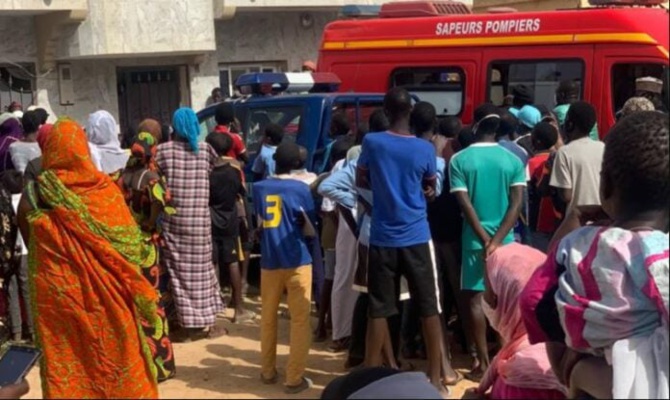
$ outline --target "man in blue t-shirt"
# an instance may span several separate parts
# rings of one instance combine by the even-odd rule
[[[411,290],[411,295],[420,309],[430,368],[429,379],[444,395],[448,395],[441,381],[440,361],[442,332],[439,315],[441,311],[438,299],[437,274],[432,255],[430,232],[427,219],[427,196],[434,199],[436,184],[436,160],[434,147],[427,141],[415,137],[410,131],[410,114],[412,110],[412,98],[404,88],[394,88],[387,93],[384,100],[384,109],[390,121],[390,131],[365,136],[357,167],[357,186],[372,190],[373,202],[369,257],[368,288],[370,298],[368,339],[366,345],[366,365],[370,367],[381,366],[383,341],[389,336],[386,318],[398,314],[397,303],[400,276],[406,276]]]
[[[276,164],[276,176],[253,185],[254,206],[261,232],[261,295],[262,301],[261,326],[262,379],[265,384],[274,384],[278,378],[276,367],[277,325],[277,313],[284,290],[288,293],[288,304],[291,320],[290,353],[286,373],[286,394],[297,394],[312,387],[311,381],[304,376],[311,340],[311,329],[310,322],[312,279],[312,257],[306,238],[314,236],[315,204],[308,185],[298,180],[290,179],[290,172],[300,161],[300,150],[297,144],[288,142],[279,145],[274,157]]]

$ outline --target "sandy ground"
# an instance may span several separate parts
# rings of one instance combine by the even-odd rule
[[[308,363],[307,376],[314,381],[314,388],[297,395],[289,396],[284,394],[282,384],[267,386],[260,383],[260,353],[259,326],[255,321],[244,325],[228,323],[229,335],[219,339],[174,345],[177,368],[177,377],[159,385],[160,397],[165,398],[196,399],[228,399],[243,398],[248,399],[319,398],[322,390],[333,379],[346,373],[343,368],[345,353],[334,354],[327,350],[328,343],[313,345]],[[289,320],[280,317],[279,329],[278,370],[282,374],[287,360],[288,352]],[[43,398],[40,383],[39,372],[36,367],[30,374],[28,380],[31,386],[31,392],[24,398],[33,399]],[[465,380],[452,391],[452,398],[460,398],[465,390],[475,384]],[[463,373],[468,361],[461,355],[456,355],[455,367]],[[260,305],[257,298],[248,300],[248,308],[260,314]],[[422,362],[412,361],[418,365],[423,365]]]

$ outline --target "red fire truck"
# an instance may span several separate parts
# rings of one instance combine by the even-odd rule
[[[341,91],[380,92],[396,86],[405,87],[422,99],[433,103],[442,115],[458,115],[466,124],[471,122],[474,108],[487,100],[500,106],[513,85],[524,84],[534,89],[536,103],[552,109],[555,105],[555,90],[560,80],[569,79],[581,83],[582,98],[592,103],[598,111],[598,122],[602,136],[614,124],[616,111],[634,94],[636,77],[651,76],[661,79],[664,83],[663,96],[667,108],[669,59],[669,13],[654,0],[591,0],[599,6],[591,8],[535,12],[516,12],[512,10],[499,10],[483,14],[472,14],[469,8],[459,3],[437,0],[388,3],[382,6],[378,18],[341,20],[329,24],[324,32],[318,67],[319,71],[336,73],[342,81]]]

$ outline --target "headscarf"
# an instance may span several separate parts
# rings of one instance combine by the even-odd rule
[[[145,119],[139,124],[137,132],[146,132],[150,134],[154,137],[156,145],[161,142],[162,134],[162,128],[161,124],[157,121],[153,119]]]
[[[10,157],[9,148],[11,144],[20,139],[23,135],[23,131],[19,120],[11,114],[7,113],[3,113],[0,117],[0,172],[14,168]]]
[[[500,248],[487,259],[487,284],[497,296],[497,305],[494,310],[483,300],[482,306],[492,326],[502,337],[503,347],[492,361],[481,382],[478,391],[484,394],[498,379],[502,379],[507,385],[520,388],[561,391],[565,393],[565,388],[560,383],[551,369],[544,344],[530,345],[519,305],[520,294],[534,272],[547,259],[545,254],[528,246],[513,243]]]
[[[53,128],[53,124],[44,124],[39,128],[36,140],[41,150],[43,151],[45,147],[47,137]]]
[[[173,127],[177,136],[187,141],[190,145],[193,152],[198,154],[199,150],[199,145],[198,141],[200,130],[198,119],[195,113],[191,108],[183,107],[176,111],[173,117]]]
[[[131,146],[131,158],[128,164],[130,166],[145,166],[152,170],[156,170],[154,159],[157,147],[157,139],[150,133],[145,131],[141,131]]]
[[[636,112],[647,111],[655,111],[655,107],[652,101],[644,97],[632,97],[626,101],[620,113],[619,118],[622,118]]]
[[[59,119],[45,138],[43,152],[43,172],[39,177],[37,189],[40,200],[47,206],[36,211],[29,220],[32,234],[40,239],[31,243],[30,263],[37,336],[45,354],[43,368],[45,397],[157,397],[155,367],[141,327],[140,316],[152,326],[158,327],[156,291],[141,274],[140,266],[154,261],[157,256],[155,247],[147,244],[125,203],[121,191],[109,176],[97,170],[91,159],[85,133],[77,123],[69,119]],[[84,351],[88,343],[96,343],[95,347]],[[70,371],[67,377],[61,375],[64,370]]]
[[[111,174],[120,170],[125,167],[129,157],[128,153],[121,148],[118,136],[116,121],[110,113],[104,110],[100,110],[90,115],[86,132],[90,143],[93,160],[99,166],[101,171],[107,174]]]

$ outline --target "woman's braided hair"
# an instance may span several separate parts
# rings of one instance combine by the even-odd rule
[[[670,204],[669,122],[668,115],[654,111],[635,112],[623,119],[614,126],[606,138],[606,145],[603,164],[603,171],[609,175],[613,184],[621,189],[622,202],[624,206],[650,210],[667,209]]]

